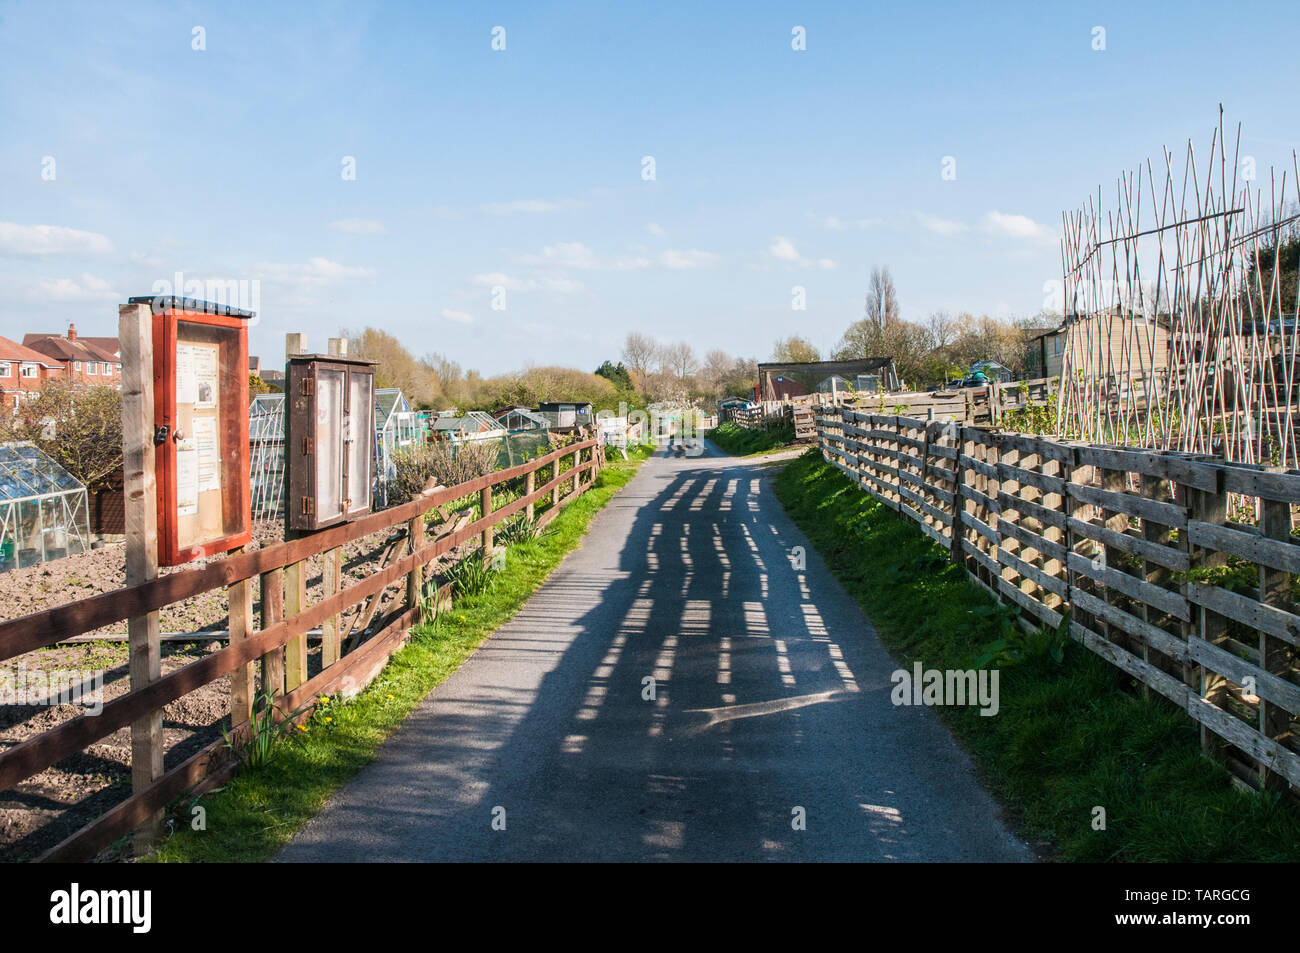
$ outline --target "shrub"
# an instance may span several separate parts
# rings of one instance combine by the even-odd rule
[[[441,440],[421,446],[399,449],[391,457],[396,472],[389,482],[389,499],[394,506],[415,499],[424,489],[441,484],[450,487],[469,481],[494,471],[499,449],[497,441],[471,441],[456,443],[449,440]]]

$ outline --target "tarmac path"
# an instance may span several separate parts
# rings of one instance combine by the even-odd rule
[[[727,457],[706,443],[698,456],[657,453],[594,519],[581,547],[568,555],[526,605],[421,705],[379,751],[376,761],[347,783],[281,853],[280,861],[636,861],[641,860],[1030,861],[1033,854],[1006,827],[966,756],[931,709],[891,705],[891,673],[900,667],[881,646],[871,624],[772,496],[770,461]],[[803,546],[807,568],[797,572],[791,552]]]

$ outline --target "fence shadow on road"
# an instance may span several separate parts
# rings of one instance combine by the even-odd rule
[[[904,719],[889,703],[891,661],[853,604],[774,499],[763,464],[706,457],[653,464],[608,504],[584,546],[597,551],[570,557],[513,620],[479,649],[473,664],[492,666],[491,684],[463,692],[454,677],[409,722],[381,758],[388,775],[380,818],[366,818],[370,849],[384,855],[436,860],[692,860],[815,859],[870,860],[934,858],[933,844],[911,834],[914,821],[903,809],[910,786],[943,785],[948,775],[970,770],[931,712]],[[630,532],[611,545],[600,524],[634,508]],[[492,829],[493,809],[504,809],[505,831]],[[803,546],[807,569],[798,569],[794,546]],[[801,807],[807,829],[795,829]],[[890,768],[922,763],[922,771]]]

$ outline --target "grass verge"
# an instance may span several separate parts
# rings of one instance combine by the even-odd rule
[[[741,427],[731,421],[725,421],[717,427],[706,432],[705,436],[719,446],[725,452],[734,456],[748,456],[767,452],[793,444],[795,440],[793,425],[767,430],[752,430]]]
[[[559,513],[539,539],[517,544],[506,551],[509,571],[495,574],[491,589],[463,598],[431,624],[415,628],[411,638],[367,688],[348,702],[325,702],[314,715],[306,730],[279,744],[272,760],[256,770],[245,770],[226,786],[205,796],[197,803],[205,809],[206,830],[193,831],[191,802],[173,804],[170,815],[176,830],[148,860],[159,862],[259,862],[269,859],[323,806],[332,793],[371,761],[381,743],[404,721],[426,695],[454,672],[493,631],[510,619],[567,553],[578,546],[592,518],[631,477],[654,448],[630,450],[628,462],[612,455],[593,487]]]
[[[974,707],[937,709],[974,758],[985,785],[1010,809],[1023,837],[1065,861],[1192,862],[1300,861],[1300,809],[1283,793],[1245,793],[1231,785],[1227,771],[1200,753],[1198,728],[1184,713],[1157,696],[1145,699],[1132,679],[1068,638],[1056,640],[1048,633],[1030,639],[1011,630],[1008,611],[948,560],[947,555],[909,521],[878,503],[813,450],[786,465],[775,481],[775,495],[869,615],[886,647],[908,667],[917,659],[928,669],[971,669],[995,641],[1008,638],[1018,660],[1000,662],[1000,712],[983,718]],[[1093,829],[1095,807],[1105,809],[1105,830]]]

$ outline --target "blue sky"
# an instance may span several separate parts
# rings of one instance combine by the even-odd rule
[[[595,368],[631,330],[765,359],[775,338],[798,332],[827,350],[860,312],[871,267],[889,266],[907,318],[942,309],[1028,316],[1043,307],[1045,282],[1060,278],[1060,215],[1164,147],[1206,149],[1222,101],[1228,122],[1243,124],[1242,153],[1287,170],[1300,139],[1300,107],[1286,63],[1295,55],[1294,7],[1283,4],[1222,5],[1054,4],[812,4],[808,3],[94,4],[0,3],[0,336],[76,325],[83,334],[115,334],[117,303],[173,278],[259,281],[252,352],[278,359],[286,331],[307,331],[314,349],[342,327],[380,326],[398,335],[417,356],[434,350],[488,374],[545,362]],[[805,288],[807,310],[791,310],[792,287]],[[793,27],[805,27],[806,51],[791,49]],[[491,48],[495,26],[505,27],[505,51]],[[941,177],[945,155],[955,159],[955,180]],[[655,179],[643,179],[643,156],[654,156]],[[1105,50],[1092,49],[1095,26],[1105,28]],[[355,180],[342,177],[346,156],[355,158]],[[504,289],[504,310],[494,310],[494,289]]]

